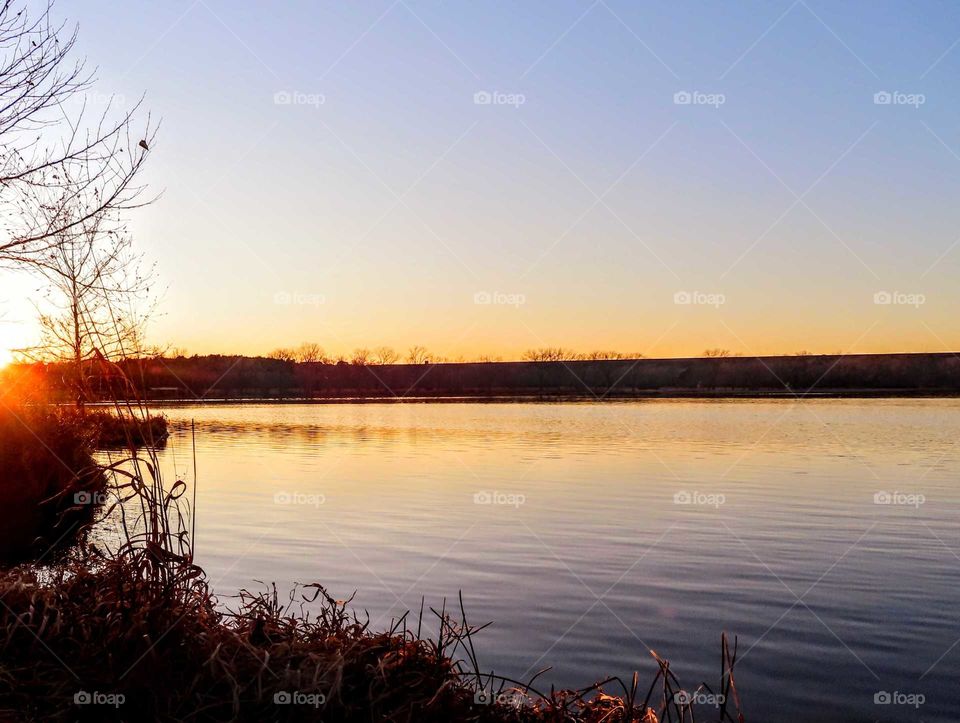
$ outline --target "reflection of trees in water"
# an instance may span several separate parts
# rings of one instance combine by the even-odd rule
[[[196,420],[197,444],[213,439],[218,446],[242,447],[265,446],[277,450],[406,447],[425,453],[450,451],[463,453],[597,455],[624,453],[643,456],[651,452],[676,454],[689,458],[692,453],[791,452],[806,449],[837,453],[853,447],[884,452],[892,428],[901,444],[923,449],[929,442],[917,430],[930,427],[932,415],[946,438],[956,429],[948,417],[940,420],[937,403],[952,405],[951,400],[874,402],[809,400],[804,404],[824,408],[814,414],[790,400],[704,400],[678,399],[592,403],[500,405],[406,405],[382,409],[373,420],[359,412],[364,407],[339,407],[331,424],[316,422],[315,409],[290,405],[250,408],[226,407],[215,413],[246,418]],[[176,407],[163,410],[170,419],[171,445],[178,451],[190,447],[190,410],[185,408],[178,420]],[[836,434],[824,436],[818,416],[828,413],[837,420]],[[718,407],[723,407],[724,423],[717,423]],[[282,421],[280,414],[291,420],[309,418],[306,422]],[[863,405],[870,405],[871,415],[865,419]]]
[[[324,425],[246,421],[237,422],[217,421],[195,421],[196,436],[206,435],[235,441],[239,437],[250,437],[288,445],[299,443],[311,446],[338,445],[342,443],[357,444],[391,442],[410,444],[445,441],[504,444],[517,441],[517,429],[491,428],[401,426],[358,424]],[[569,441],[570,434],[564,430],[568,424],[553,429],[525,430],[523,434],[525,442],[551,445]],[[189,439],[191,420],[170,420],[171,435]],[[593,434],[594,440],[607,436]],[[579,432],[576,437],[584,439]]]
[[[398,446],[432,448],[459,448],[463,450],[528,450],[532,448],[553,449],[562,447],[583,452],[635,443],[639,438],[616,417],[598,420],[590,415],[580,420],[533,413],[529,416],[512,417],[507,421],[490,414],[445,417],[430,424],[351,423],[319,424],[258,420],[252,417],[242,421],[223,420],[195,420],[198,443],[205,437],[232,444],[261,444],[276,449],[303,447],[319,448],[324,447]],[[170,420],[170,428],[175,446],[181,447],[190,442],[191,420],[174,418]],[[294,416],[299,412],[291,407],[289,415]],[[259,412],[251,409],[252,416]]]

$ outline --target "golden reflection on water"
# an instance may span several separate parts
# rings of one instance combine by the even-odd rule
[[[497,622],[480,641],[481,660],[519,678],[529,666],[553,664],[553,681],[573,686],[648,665],[644,648],[652,646],[697,680],[714,676],[715,642],[724,628],[754,647],[741,682],[764,692],[750,708],[765,721],[804,704],[795,691],[815,689],[843,715],[862,716],[873,709],[864,702],[877,683],[867,666],[889,681],[914,681],[960,633],[951,611],[960,605],[960,566],[934,535],[960,552],[957,440],[960,436],[960,400],[765,400],[735,401],[660,400],[609,404],[297,404],[201,405],[166,408],[175,430],[161,457],[165,469],[189,480],[192,467],[189,424],[196,421],[199,484],[198,557],[223,595],[257,581],[322,582],[339,598],[357,591],[356,602],[381,624],[405,611],[464,595],[473,620]],[[932,694],[960,674],[960,656],[948,657],[923,681]],[[919,506],[874,504],[875,494],[923,494]],[[938,720],[938,708],[927,705],[926,720]]]

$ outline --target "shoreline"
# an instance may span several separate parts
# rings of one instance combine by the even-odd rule
[[[467,404],[590,403],[604,403],[687,399],[728,401],[745,400],[783,400],[798,401],[828,399],[960,399],[960,391],[951,389],[939,391],[926,389],[905,390],[899,389],[835,389],[797,392],[752,390],[738,391],[704,391],[700,392],[681,390],[649,391],[601,395],[585,394],[503,395],[454,395],[352,396],[344,395],[328,397],[308,396],[256,396],[188,398],[147,397],[138,401],[158,406],[179,406],[241,404],[385,404]],[[114,402],[93,402],[90,407],[108,407]]]

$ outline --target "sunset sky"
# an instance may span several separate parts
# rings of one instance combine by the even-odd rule
[[[79,47],[100,70],[93,105],[115,92],[128,105],[145,92],[147,107],[163,121],[146,178],[162,198],[131,217],[136,243],[155,262],[163,294],[150,340],[200,353],[265,353],[274,347],[315,340],[333,354],[364,346],[420,344],[449,357],[489,354],[516,359],[526,348],[550,345],[683,357],[716,346],[745,354],[960,350],[956,311],[960,298],[960,6],[951,2],[627,2],[622,0],[494,2],[387,0],[264,3],[211,0],[125,3],[85,0],[57,6],[80,24]],[[0,352],[33,341],[33,282],[0,274]]]

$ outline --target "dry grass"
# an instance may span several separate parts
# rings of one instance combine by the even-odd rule
[[[21,567],[0,575],[0,589],[5,605],[0,612],[0,715],[19,720],[160,720],[221,721],[318,720],[369,721],[664,721],[693,721],[692,710],[674,697],[681,687],[666,662],[658,658],[659,671],[644,698],[635,677],[629,686],[613,679],[581,691],[537,691],[536,686],[485,677],[470,666],[475,630],[462,618],[434,611],[443,621],[437,641],[423,639],[401,621],[388,631],[372,631],[316,584],[299,591],[299,600],[320,603],[320,612],[311,616],[280,601],[275,591],[256,595],[244,592],[235,612],[221,612],[209,592],[201,570],[179,562],[175,569],[143,550],[125,557],[58,566],[48,578]],[[124,696],[119,707],[75,705],[74,698],[79,691]],[[492,691],[497,701],[487,705],[475,702],[477,689]],[[286,695],[323,703],[277,704]],[[731,695],[732,676],[724,676],[726,695]],[[168,569],[158,580],[155,573],[158,563]],[[715,720],[736,720],[721,710]]]

